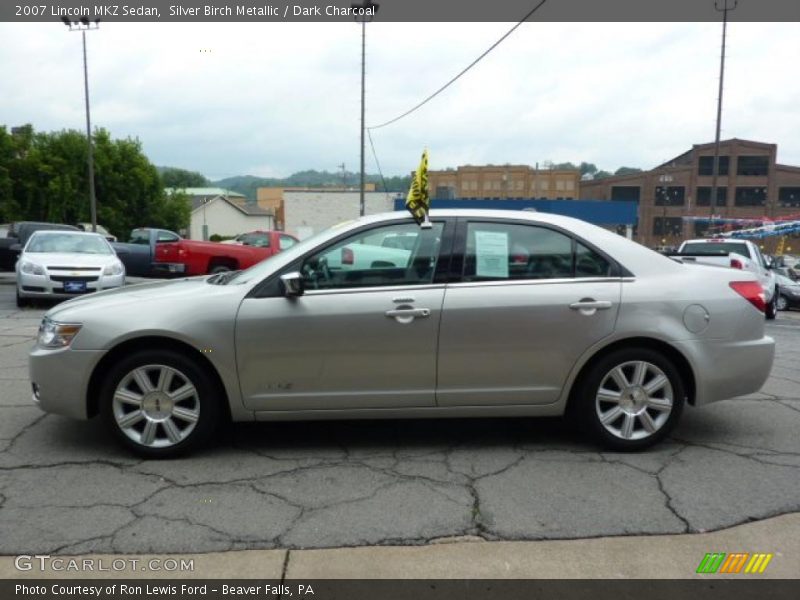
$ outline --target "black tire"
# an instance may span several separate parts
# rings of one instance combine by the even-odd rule
[[[225,265],[217,265],[213,267],[209,270],[209,274],[216,274],[226,272],[228,272],[232,270],[231,268]]]
[[[23,308],[29,305],[29,299],[21,296],[19,292],[19,289],[17,287],[16,292],[16,306],[19,308]]]
[[[772,299],[769,304],[767,304],[765,311],[765,315],[766,319],[770,320],[774,320],[777,315],[777,299],[779,294],[777,289],[773,292]]]
[[[592,364],[579,381],[572,399],[570,414],[576,418],[582,429],[603,446],[614,451],[638,451],[652,446],[667,436],[679,419],[685,403],[685,388],[679,371],[669,359],[660,352],[646,348],[624,348],[609,353]],[[668,412],[663,408],[643,408],[647,415],[640,414],[632,417],[633,427],[628,438],[624,438],[624,424],[629,417],[623,412],[604,426],[598,411],[609,417],[615,402],[604,402],[598,398],[601,387],[611,375],[612,370],[622,366],[626,380],[634,374],[636,362],[653,365],[645,370],[645,377],[638,392],[624,392],[607,387],[603,389],[619,392],[632,404],[641,402],[645,406],[641,393],[650,396],[642,389],[663,373],[670,387],[665,385],[653,391],[654,400],[660,400],[666,405],[665,398],[670,397],[671,406]],[[648,433],[643,425],[646,417],[650,417],[648,422],[659,425],[652,433]],[[612,433],[609,429],[616,429],[619,424],[619,434]],[[623,404],[619,403],[621,411]]]
[[[224,415],[221,405],[224,397],[215,381],[191,358],[171,350],[142,350],[125,357],[108,370],[100,390],[100,413],[103,421],[120,443],[138,455],[147,458],[171,458],[191,451],[207,443],[212,437]],[[120,415],[125,416],[137,411],[136,405],[115,402],[115,393],[122,384],[128,391],[142,389],[132,376],[134,370],[146,366],[154,368],[145,369],[151,384],[155,383],[154,376],[158,374],[158,368],[176,371],[172,376],[173,394],[187,383],[194,387],[195,392],[188,398],[173,402],[161,394],[160,399],[170,408],[163,408],[159,401],[151,401],[157,392],[152,392],[150,399],[140,402],[140,412],[145,416],[144,404],[147,400],[151,410],[171,413],[173,408],[180,406],[186,412],[197,413],[195,421],[187,421],[173,413],[166,418],[161,414],[144,417],[124,430],[117,421]],[[154,441],[148,445],[132,437],[144,437],[144,427],[149,426],[148,422],[153,423]],[[166,421],[170,421],[184,437],[173,443],[170,439]],[[146,394],[139,394],[147,398]]]
[[[778,297],[776,304],[776,310],[781,311],[785,311],[789,309],[789,300],[785,295],[781,294]]]

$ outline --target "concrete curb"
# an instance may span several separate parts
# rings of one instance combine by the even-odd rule
[[[113,571],[41,571],[36,568],[26,571],[15,569],[15,557],[0,556],[0,578],[16,579],[51,578],[132,578],[325,579],[357,578],[362,579],[599,579],[636,578],[652,579],[737,578],[800,579],[800,513],[793,513],[710,533],[619,537],[547,541],[498,542],[456,540],[422,546],[382,546],[309,550],[259,550],[201,554],[149,555],[81,555],[73,558],[100,561],[108,568],[114,559],[139,559],[138,568]],[[696,571],[705,554],[715,552],[773,553],[765,573],[754,575],[697,575]],[[141,571],[141,566],[154,559],[194,560],[194,570],[190,572]]]

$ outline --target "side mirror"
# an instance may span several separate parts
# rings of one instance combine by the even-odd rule
[[[302,275],[300,272],[291,272],[281,276],[280,278],[284,289],[284,294],[288,297],[295,297],[303,295],[304,291],[304,283]]]

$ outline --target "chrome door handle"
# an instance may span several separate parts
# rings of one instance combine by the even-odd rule
[[[392,318],[405,318],[428,317],[431,313],[430,309],[426,308],[411,308],[407,309],[393,309],[385,312],[385,316]]]
[[[583,300],[576,302],[569,305],[569,308],[573,310],[601,310],[610,309],[612,306],[612,302],[608,301]]]

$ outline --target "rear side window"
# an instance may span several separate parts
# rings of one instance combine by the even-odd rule
[[[737,253],[749,258],[750,253],[746,244],[739,242],[696,242],[685,244],[681,252],[683,254],[691,254],[707,256],[724,256],[732,252]]]
[[[163,231],[159,231],[156,239],[156,243],[160,243],[177,242],[180,238],[175,234],[169,232]]]
[[[613,276],[614,269],[612,263],[585,245],[560,232],[541,226],[505,223],[481,223],[473,222],[467,224],[467,235],[463,274],[463,281],[475,281],[549,279],[605,277]]]
[[[297,243],[295,239],[289,236],[285,235],[279,235],[279,249],[282,251],[287,249],[293,246]]]

